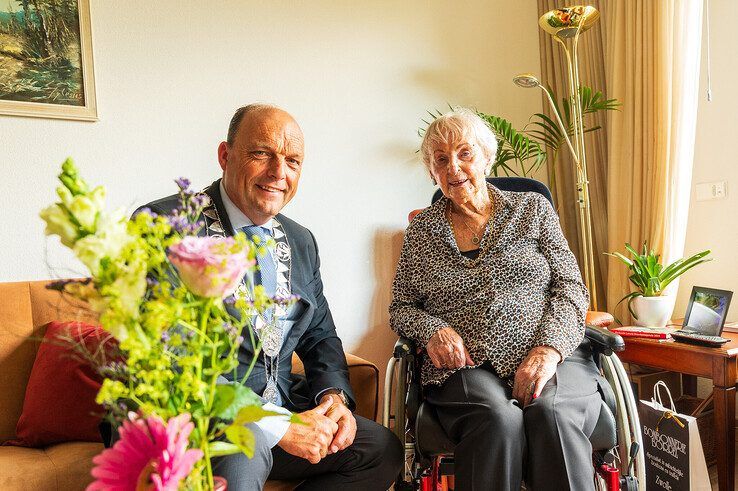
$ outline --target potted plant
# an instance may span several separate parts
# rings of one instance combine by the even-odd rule
[[[627,307],[633,318],[636,325],[650,327],[664,327],[669,320],[673,310],[675,299],[675,295],[664,295],[664,291],[669,284],[690,269],[711,259],[705,257],[710,254],[710,250],[702,251],[688,258],[679,259],[664,268],[659,261],[660,255],[648,249],[647,242],[644,241],[641,255],[630,244],[626,243],[625,248],[634,258],[629,258],[619,252],[605,253],[620,260],[628,266],[630,273],[629,279],[638,290],[625,295],[615,307],[627,299]]]

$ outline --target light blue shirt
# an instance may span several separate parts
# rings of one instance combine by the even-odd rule
[[[267,439],[270,447],[274,447],[283,438],[289,427],[290,423],[286,418],[279,416],[266,417],[254,424],[259,428]],[[219,185],[223,204],[229,220],[234,230],[237,231],[247,226],[255,225],[231,200],[228,196],[221,181]],[[289,410],[268,402],[262,407],[266,410],[279,412],[289,416],[291,414]],[[269,234],[273,235],[273,220],[270,219],[267,223],[259,225],[269,230]]]

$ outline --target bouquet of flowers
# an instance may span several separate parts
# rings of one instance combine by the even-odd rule
[[[108,212],[104,208],[105,190],[101,185],[92,189],[81,177],[70,158],[63,163],[57,191],[60,201],[41,211],[48,235],[57,235],[64,246],[70,248],[91,273],[88,279],[61,282],[55,287],[87,304],[99,314],[100,324],[116,341],[118,356],[99,369],[105,376],[96,401],[104,406],[120,429],[120,441],[95,458],[94,481],[88,489],[213,489],[214,483],[210,458],[241,452],[253,457],[255,437],[246,425],[269,416],[289,417],[263,409],[261,398],[245,385],[260,349],[251,326],[253,317],[292,299],[270,299],[259,285],[245,295],[234,295],[244,276],[253,279],[258,248],[267,246],[249,241],[242,233],[226,238],[196,236],[203,226],[199,216],[210,198],[190,190],[187,179],[178,179],[180,207],[163,217],[144,209],[128,220],[123,210]],[[249,336],[256,353],[240,383],[218,383],[218,378],[238,368],[237,351],[245,336]]]

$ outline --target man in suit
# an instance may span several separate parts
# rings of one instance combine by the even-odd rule
[[[231,121],[226,141],[220,143],[217,154],[223,176],[204,191],[207,206],[203,212],[208,235],[229,236],[242,229],[248,236],[271,237],[276,245],[257,258],[259,269],[255,280],[273,295],[298,295],[301,299],[281,315],[277,329],[267,319],[257,318],[255,327],[265,349],[246,383],[267,401],[266,407],[276,410],[283,408],[299,413],[304,424],[295,424],[279,418],[266,418],[252,427],[256,436],[256,450],[252,460],[240,454],[214,459],[214,473],[227,478],[229,491],[261,489],[268,478],[304,480],[298,489],[333,490],[387,490],[399,471],[404,458],[400,443],[390,431],[374,422],[352,414],[355,405],[344,354],[323,290],[317,244],[312,232],[279,213],[296,193],[303,162],[303,134],[295,120],[286,112],[274,106],[254,104],[238,108]],[[167,213],[177,205],[177,196],[171,196],[146,205],[154,212]],[[247,338],[239,350],[240,374],[253,358],[253,347]],[[291,356],[295,351],[304,363],[306,377],[300,381],[291,375]]]

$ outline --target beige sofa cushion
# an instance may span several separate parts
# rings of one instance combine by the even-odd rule
[[[28,337],[40,339],[44,336],[43,327],[52,320],[76,320],[95,323],[95,318],[84,306],[45,288],[48,281],[0,283],[0,442],[15,438],[16,425],[21,413],[27,382],[38,348],[39,342]],[[68,442],[41,449],[0,446],[0,491],[41,490],[82,490],[91,480],[92,457],[103,449],[100,443]],[[350,381],[357,398],[356,413],[374,421],[377,415],[378,393],[378,369],[373,364],[347,353]],[[300,481],[269,481],[265,487],[267,491],[292,490]],[[293,359],[293,371],[302,372],[302,365],[296,355]]]
[[[60,489],[65,490],[83,490],[92,480],[90,473],[92,466],[92,457],[102,451],[102,444],[96,443],[72,442],[55,445],[44,449],[36,449],[17,447],[0,447],[0,488],[4,491],[31,491]]]

